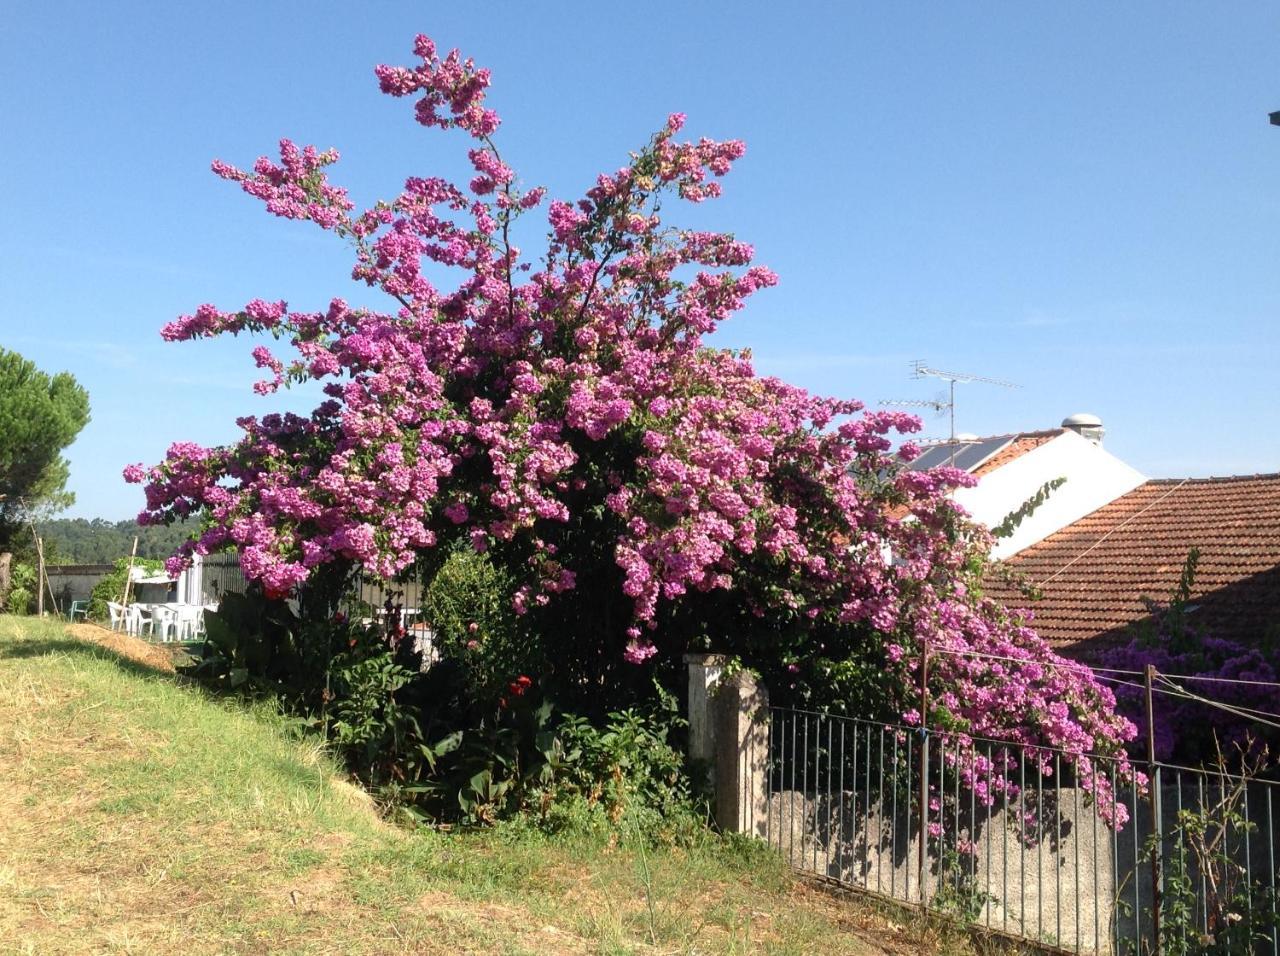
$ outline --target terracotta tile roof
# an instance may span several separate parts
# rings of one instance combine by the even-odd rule
[[[1008,584],[989,582],[990,595],[1013,607],[1029,607],[1034,613],[1033,627],[1059,650],[1083,658],[1127,638],[1126,628],[1148,616],[1142,597],[1165,599],[1174,591],[1190,548],[1198,547],[1200,554],[1191,604],[1198,606],[1191,618],[1211,634],[1249,643],[1280,627],[1280,474],[1245,477],[1151,481],[1010,558],[1005,565],[1042,589],[1043,599],[1031,603]]]
[[[981,477],[1061,435],[1066,429],[1059,428],[1045,431],[1021,433],[1011,436],[1011,442],[995,454],[980,464],[972,472],[976,477]]]

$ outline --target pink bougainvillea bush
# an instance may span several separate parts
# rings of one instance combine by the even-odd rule
[[[285,218],[308,220],[353,246],[353,279],[385,294],[386,311],[350,307],[341,297],[311,312],[271,297],[229,310],[205,304],[163,328],[166,340],[255,332],[288,348],[255,347],[264,395],[290,383],[317,380],[329,397],[309,415],[242,417],[240,441],[216,449],[176,443],[159,465],[126,469],[127,480],[146,483],[145,523],[200,516],[204,531],[172,564],[229,546],[240,553],[244,574],[274,596],[305,588],[327,568],[357,564],[376,576],[392,577],[462,542],[504,567],[517,583],[509,597],[531,635],[558,642],[548,658],[563,687],[603,697],[692,646],[730,651],[765,672],[780,699],[815,699],[850,712],[919,723],[918,671],[924,642],[936,649],[929,726],[1060,750],[1075,763],[1092,751],[1120,755],[1131,725],[1114,716],[1111,692],[1076,670],[1060,669],[1045,645],[971,590],[989,542],[947,497],[967,476],[954,470],[910,471],[917,418],[825,397],[755,373],[749,356],[708,346],[707,337],[753,295],[778,281],[746,244],[727,234],[683,229],[661,218],[674,198],[696,203],[720,196],[722,178],[746,150],[740,141],[681,140],[685,117],[674,113],[645,146],[574,201],[554,199],[520,179],[497,150],[498,115],[486,104],[490,72],[419,37],[414,66],[375,69],[383,93],[412,99],[419,124],[454,131],[466,144],[475,176],[463,186],[430,176],[409,178],[397,196],[362,210],[327,177],[339,154],[281,141],[278,161],[262,157],[248,170],[215,161],[213,170]],[[546,221],[547,242],[530,256],[512,244],[529,227],[529,216]],[[999,766],[971,782],[990,798],[1009,791]],[[1102,782],[1098,804],[1113,806]],[[1015,659],[996,663],[971,651]]]

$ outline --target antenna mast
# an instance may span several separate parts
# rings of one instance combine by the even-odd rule
[[[977,382],[1011,388],[1020,387],[1013,383],[968,373],[944,371],[930,367],[921,360],[917,360],[912,363],[913,378],[918,379],[928,377],[938,378],[948,383],[949,399],[946,405],[949,412],[950,426],[950,442],[953,446],[956,442],[955,419],[955,384]]]
[[[911,364],[913,378],[918,379],[929,377],[940,379],[948,384],[948,401],[908,400],[887,400],[880,404],[916,407],[929,407],[940,413],[946,411],[949,416],[949,443],[952,447],[951,462],[954,466],[956,440],[955,417],[955,385],[975,382],[996,385],[1008,388],[1019,388],[1018,384],[968,373],[947,371],[933,368],[920,359]]]

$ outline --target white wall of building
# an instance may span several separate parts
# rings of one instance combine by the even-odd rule
[[[1143,475],[1096,444],[1072,431],[1064,431],[1061,435],[1018,457],[981,478],[977,487],[957,490],[953,496],[975,519],[989,526],[994,526],[1032,497],[1047,483],[1059,477],[1067,480],[1008,537],[998,541],[992,553],[994,558],[1005,558],[1026,548],[1134,489],[1147,480]]]

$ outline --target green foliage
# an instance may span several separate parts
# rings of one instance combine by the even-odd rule
[[[1157,646],[1162,631],[1168,642],[1168,650],[1172,655],[1200,651],[1201,636],[1192,628],[1188,626],[1188,607],[1195,588],[1195,582],[1200,554],[1199,547],[1192,546],[1189,551],[1180,572],[1178,583],[1167,601],[1163,603],[1144,595],[1140,599],[1148,611],[1148,618],[1131,628],[1138,640],[1150,646]]]
[[[259,594],[249,595],[230,593],[222,596],[217,611],[205,611],[206,642],[199,661],[191,670],[192,675],[217,688],[228,690],[239,690],[254,681],[257,686],[269,686],[284,670],[298,676],[298,668],[292,668],[280,658],[294,656],[290,652],[294,636],[301,624],[286,603],[281,601],[268,601]]]
[[[689,839],[706,820],[698,811],[683,755],[669,738],[685,724],[677,715],[675,699],[660,693],[658,707],[645,712],[634,708],[613,712],[598,726],[580,715],[555,716],[553,705],[530,686],[526,692],[514,681],[494,711],[483,716],[476,726],[456,729],[422,748],[424,781],[401,792],[421,799],[428,814],[471,824],[486,824],[523,815],[548,832],[571,830],[602,836],[626,833],[654,843]]]
[[[435,816],[471,824],[489,824],[536,807],[546,808],[541,796],[563,768],[565,752],[552,730],[552,703],[535,699],[536,694],[502,699],[493,713],[485,715],[476,726],[457,729],[429,744],[421,745],[423,782],[409,790],[424,801],[424,807]]]
[[[598,728],[583,718],[568,716],[562,721],[557,733],[564,753],[563,764],[549,809],[578,797],[612,826],[619,825],[650,840],[671,840],[689,836],[706,818],[698,812],[698,804],[682,754],[669,738],[686,724],[678,715],[675,699],[661,693],[659,708],[645,713],[634,708],[610,713],[603,727]],[[545,815],[552,826],[560,819],[553,811]]]
[[[976,873],[976,856],[973,852],[963,853],[951,846],[944,846],[938,864],[938,876],[935,893],[931,902],[939,911],[956,918],[966,924],[976,923],[987,903],[997,901],[997,897],[981,888],[982,883]]]
[[[0,607],[7,612],[20,615],[31,614],[36,605],[36,590],[38,586],[38,575],[35,567],[25,562],[14,562],[11,568],[11,586]]]
[[[380,766],[394,769],[417,739],[418,725],[412,708],[404,703],[396,693],[413,681],[414,673],[395,661],[393,654],[375,641],[353,639],[349,650],[334,657],[330,665],[329,712],[329,731],[332,742],[367,779],[377,780]],[[367,631],[360,636],[368,638],[372,632]]]
[[[90,595],[89,616],[94,619],[105,620],[109,617],[108,602],[120,603],[124,597],[125,585],[129,571],[130,559],[126,557],[115,560],[113,570],[98,581],[93,588]],[[139,558],[133,560],[133,567],[142,569],[146,574],[158,573],[163,570],[163,561]],[[129,597],[132,604],[136,598],[136,593],[131,589]]]
[[[1032,496],[1003,518],[1001,522],[991,528],[991,532],[995,538],[999,539],[1011,536],[1024,520],[1029,517],[1048,500],[1051,494],[1064,484],[1068,480],[1064,476],[1053,479],[1045,484]]]
[[[452,551],[432,578],[422,598],[422,612],[432,629],[436,646],[444,656],[458,663],[466,695],[473,700],[495,700],[505,683],[514,673],[544,673],[545,667],[544,645],[539,639],[520,636],[512,603],[514,587],[507,572],[495,566],[487,554],[479,554],[467,545]]]
[[[131,519],[114,522],[103,519],[59,518],[37,522],[37,530],[45,539],[47,551],[56,544],[56,562],[53,554],[47,555],[47,563],[98,564],[111,563],[131,552],[134,538],[138,538],[138,555],[145,558],[162,560],[173,554],[197,529],[193,523],[176,522],[172,525],[139,525]]]
[[[69,373],[64,372],[49,376],[19,354],[0,349],[0,551],[11,550],[10,543],[24,520],[38,510],[64,507],[73,501],[73,496],[64,490],[70,468],[61,454],[89,421],[88,394]]]
[[[1201,786],[1201,806],[1178,809],[1175,826],[1165,835],[1153,834],[1146,842],[1142,859],[1148,863],[1159,853],[1162,873],[1160,952],[1169,956],[1227,956],[1255,951],[1257,944],[1268,944],[1280,922],[1274,875],[1257,874],[1246,867],[1246,845],[1257,837],[1258,825],[1247,813],[1248,787],[1271,766],[1269,751],[1248,745],[1239,748],[1240,775],[1228,774],[1228,760],[1219,749],[1215,769]],[[1153,915],[1151,908],[1145,909],[1148,919]]]

